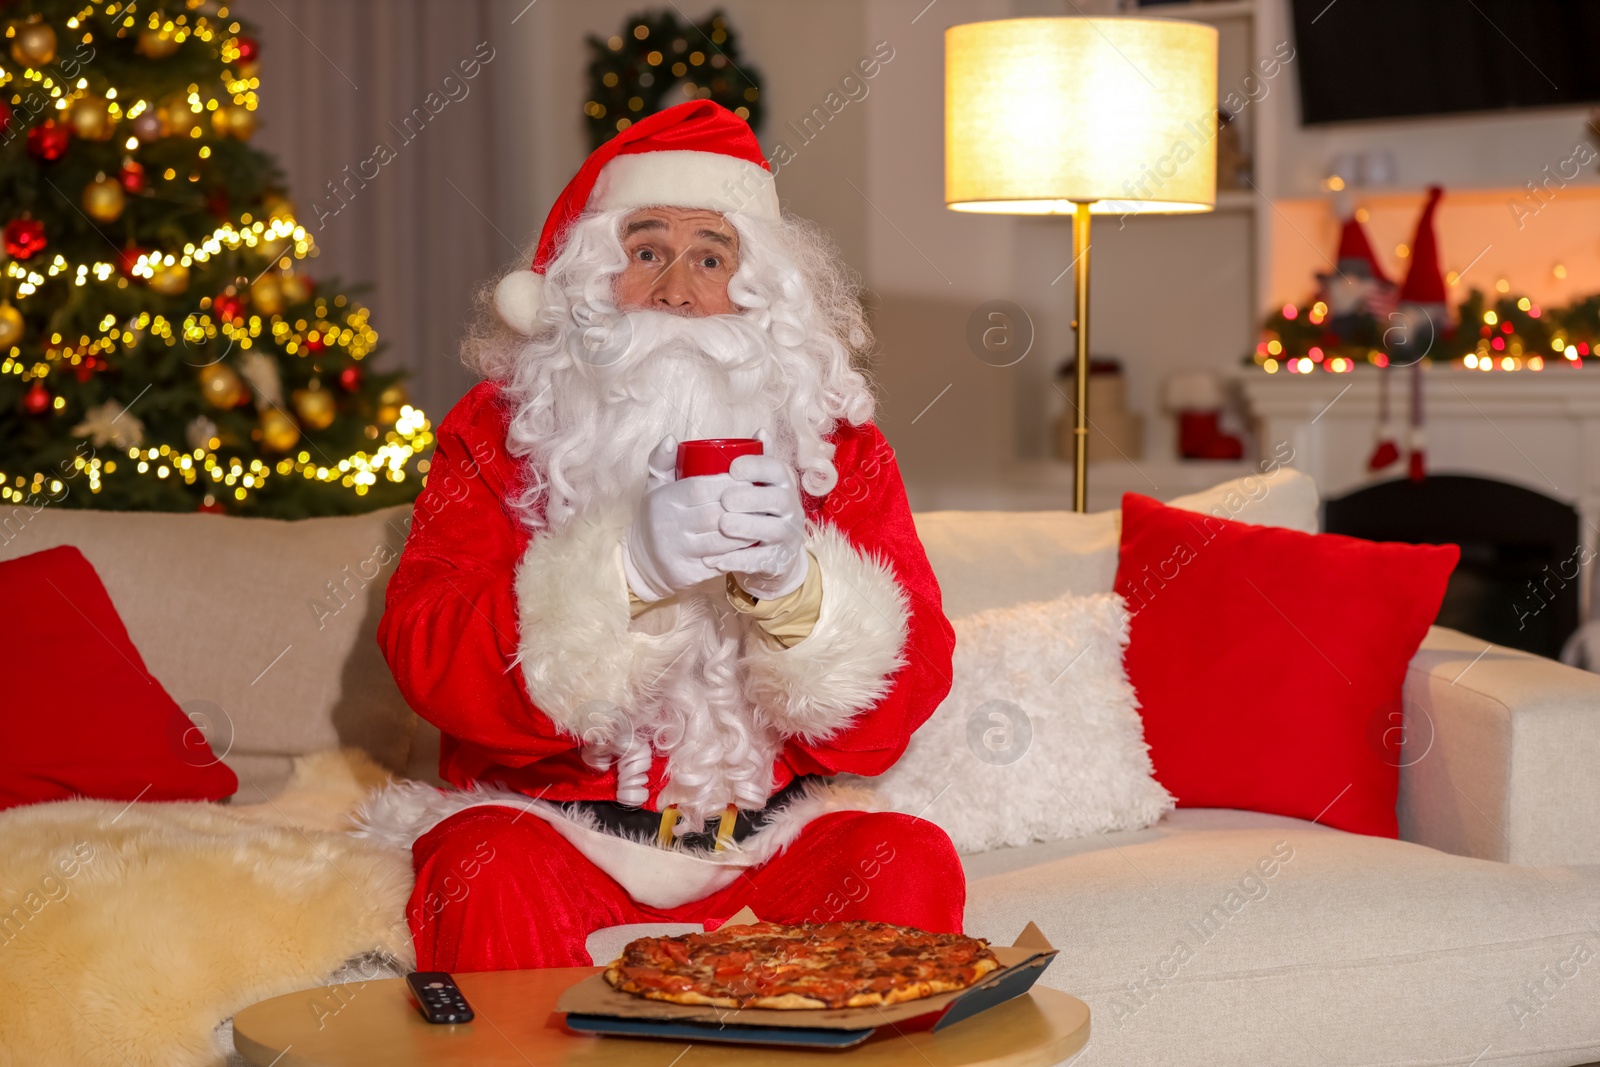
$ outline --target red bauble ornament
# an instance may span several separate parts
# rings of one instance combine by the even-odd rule
[[[243,318],[245,303],[239,296],[224,293],[214,298],[212,305],[212,309],[216,317],[229,322],[235,322]]]
[[[325,350],[325,342],[319,337],[315,338],[307,338],[305,345],[307,351],[314,353],[319,353]]]
[[[72,369],[79,383],[86,383],[96,370],[102,369],[107,364],[96,355],[88,355]]]
[[[237,46],[240,63],[252,63],[258,58],[260,50],[259,42],[255,38],[241,35],[237,40]]]
[[[42,222],[29,218],[13,219],[4,227],[3,236],[5,250],[12,258],[25,261],[46,247],[46,237]]]
[[[59,160],[66,151],[70,141],[70,134],[66,126],[50,118],[29,130],[26,142],[28,152],[36,158],[49,162]]]
[[[338,381],[341,387],[347,391],[354,393],[360,388],[362,381],[362,373],[359,366],[349,366],[339,372]]]
[[[145,169],[137,160],[129,159],[124,161],[118,175],[118,179],[125,191],[130,194],[142,194],[147,188],[147,179]]]
[[[137,263],[140,257],[146,254],[146,250],[135,246],[131,246],[118,253],[118,271],[125,277],[132,277],[132,269]]]
[[[197,512],[215,514],[226,514],[226,510],[221,503],[214,500],[208,502],[203,501],[197,508]]]
[[[229,199],[225,189],[217,188],[208,193],[205,198],[205,207],[208,212],[220,220],[227,221],[229,216],[230,208]]]
[[[34,415],[43,414],[50,409],[52,402],[52,397],[39,380],[35,380],[29,391],[25,394],[22,404],[24,410],[27,414]]]
[[[0,100],[0,134],[5,133],[9,129],[13,115],[13,111],[9,104],[3,100]]]

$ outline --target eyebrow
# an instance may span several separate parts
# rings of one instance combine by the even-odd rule
[[[623,232],[624,239],[636,233],[648,230],[661,230],[666,228],[666,224],[662,219],[648,217],[628,223]],[[729,250],[733,249],[733,242],[726,234],[708,229],[700,229],[695,236],[718,243]]]

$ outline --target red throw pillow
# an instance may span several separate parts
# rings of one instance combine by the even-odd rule
[[[77,548],[65,545],[0,563],[0,606],[11,623],[0,653],[7,693],[0,719],[0,808],[79,796],[115,800],[216,800],[236,792],[237,776],[214,755],[202,735],[146,667],[93,567]]]
[[[1396,837],[1401,698],[1406,669],[1438,611],[1460,549],[1453,545],[1407,545],[1257,526],[1168,507],[1143,496],[1124,495],[1117,590],[1133,613],[1125,664],[1139,699],[1156,778],[1185,806],[1247,809],[1292,816],[1363,834]]]

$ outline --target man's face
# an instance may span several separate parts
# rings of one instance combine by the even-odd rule
[[[647,309],[694,317],[736,313],[738,309],[727,296],[728,281],[738,269],[739,235],[718,211],[663,206],[635,210],[622,221],[622,238],[629,264],[614,282],[614,299],[623,310]]]

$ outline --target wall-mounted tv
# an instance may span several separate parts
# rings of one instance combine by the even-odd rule
[[[1600,101],[1600,1],[1586,0],[1291,0],[1303,123],[1313,124],[1581,104]]]

